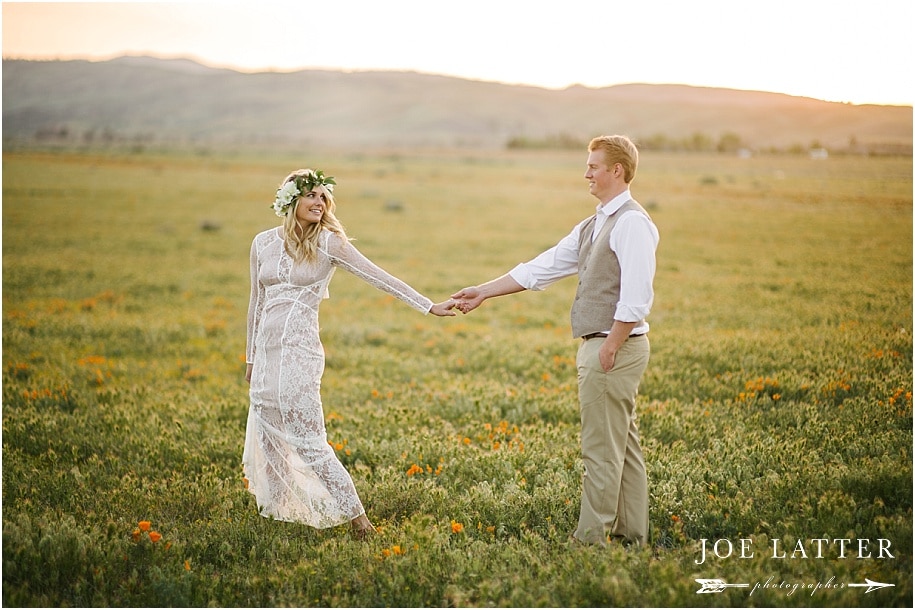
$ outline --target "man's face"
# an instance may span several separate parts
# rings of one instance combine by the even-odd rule
[[[618,163],[608,167],[606,160],[606,153],[601,150],[595,150],[590,152],[587,163],[587,170],[584,176],[589,181],[589,192],[601,202],[605,202],[615,196],[622,171],[622,167]]]

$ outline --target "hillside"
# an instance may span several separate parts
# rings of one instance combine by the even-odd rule
[[[863,151],[912,153],[912,107],[839,104],[772,93],[667,85],[630,84],[596,89],[579,86],[555,90],[405,72],[351,72],[308,70],[290,73],[245,73],[206,67],[188,60],[165,60],[140,57],[124,57],[104,62],[3,60],[3,142],[50,139],[78,142],[118,141],[260,145],[287,144],[344,147],[505,147],[510,141],[536,145],[545,141],[584,141],[599,133],[625,133],[646,144],[662,147],[690,141],[698,146],[719,143],[725,138],[730,144],[760,149],[822,146],[837,150],[855,148]]]

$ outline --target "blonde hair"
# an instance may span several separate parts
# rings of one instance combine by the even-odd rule
[[[335,216],[336,203],[331,190],[325,187],[325,191],[327,198],[326,208],[320,222],[303,225],[296,216],[297,207],[306,193],[301,193],[289,208],[283,222],[284,244],[285,250],[295,262],[312,261],[316,260],[322,231],[326,229],[338,235],[344,239],[347,239],[344,227]],[[313,171],[309,169],[300,169],[291,173],[281,182],[280,187],[300,176]]]
[[[607,165],[611,167],[616,163],[620,163],[624,171],[624,180],[627,184],[631,183],[635,176],[639,159],[638,150],[634,144],[627,136],[618,135],[594,137],[589,144],[588,151],[592,152],[599,149],[604,152]]]

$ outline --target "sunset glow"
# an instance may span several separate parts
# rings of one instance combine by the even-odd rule
[[[912,105],[913,89],[908,63],[914,49],[910,30],[915,12],[911,0],[875,0],[866,6],[847,0],[771,0],[759,2],[653,0],[625,3],[604,0],[569,0],[549,11],[527,2],[470,0],[460,3],[407,0],[390,3],[361,0],[305,1],[298,2],[62,3],[3,3],[3,58],[106,60],[123,54],[191,58],[207,65],[249,71],[317,68],[351,70],[405,70],[560,89],[577,83],[596,88],[630,82],[665,83],[770,91],[842,102]]]

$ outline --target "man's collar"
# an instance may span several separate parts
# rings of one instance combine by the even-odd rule
[[[616,212],[624,204],[631,199],[631,194],[628,188],[627,189],[606,203],[597,206],[597,212],[604,215],[609,216]]]

